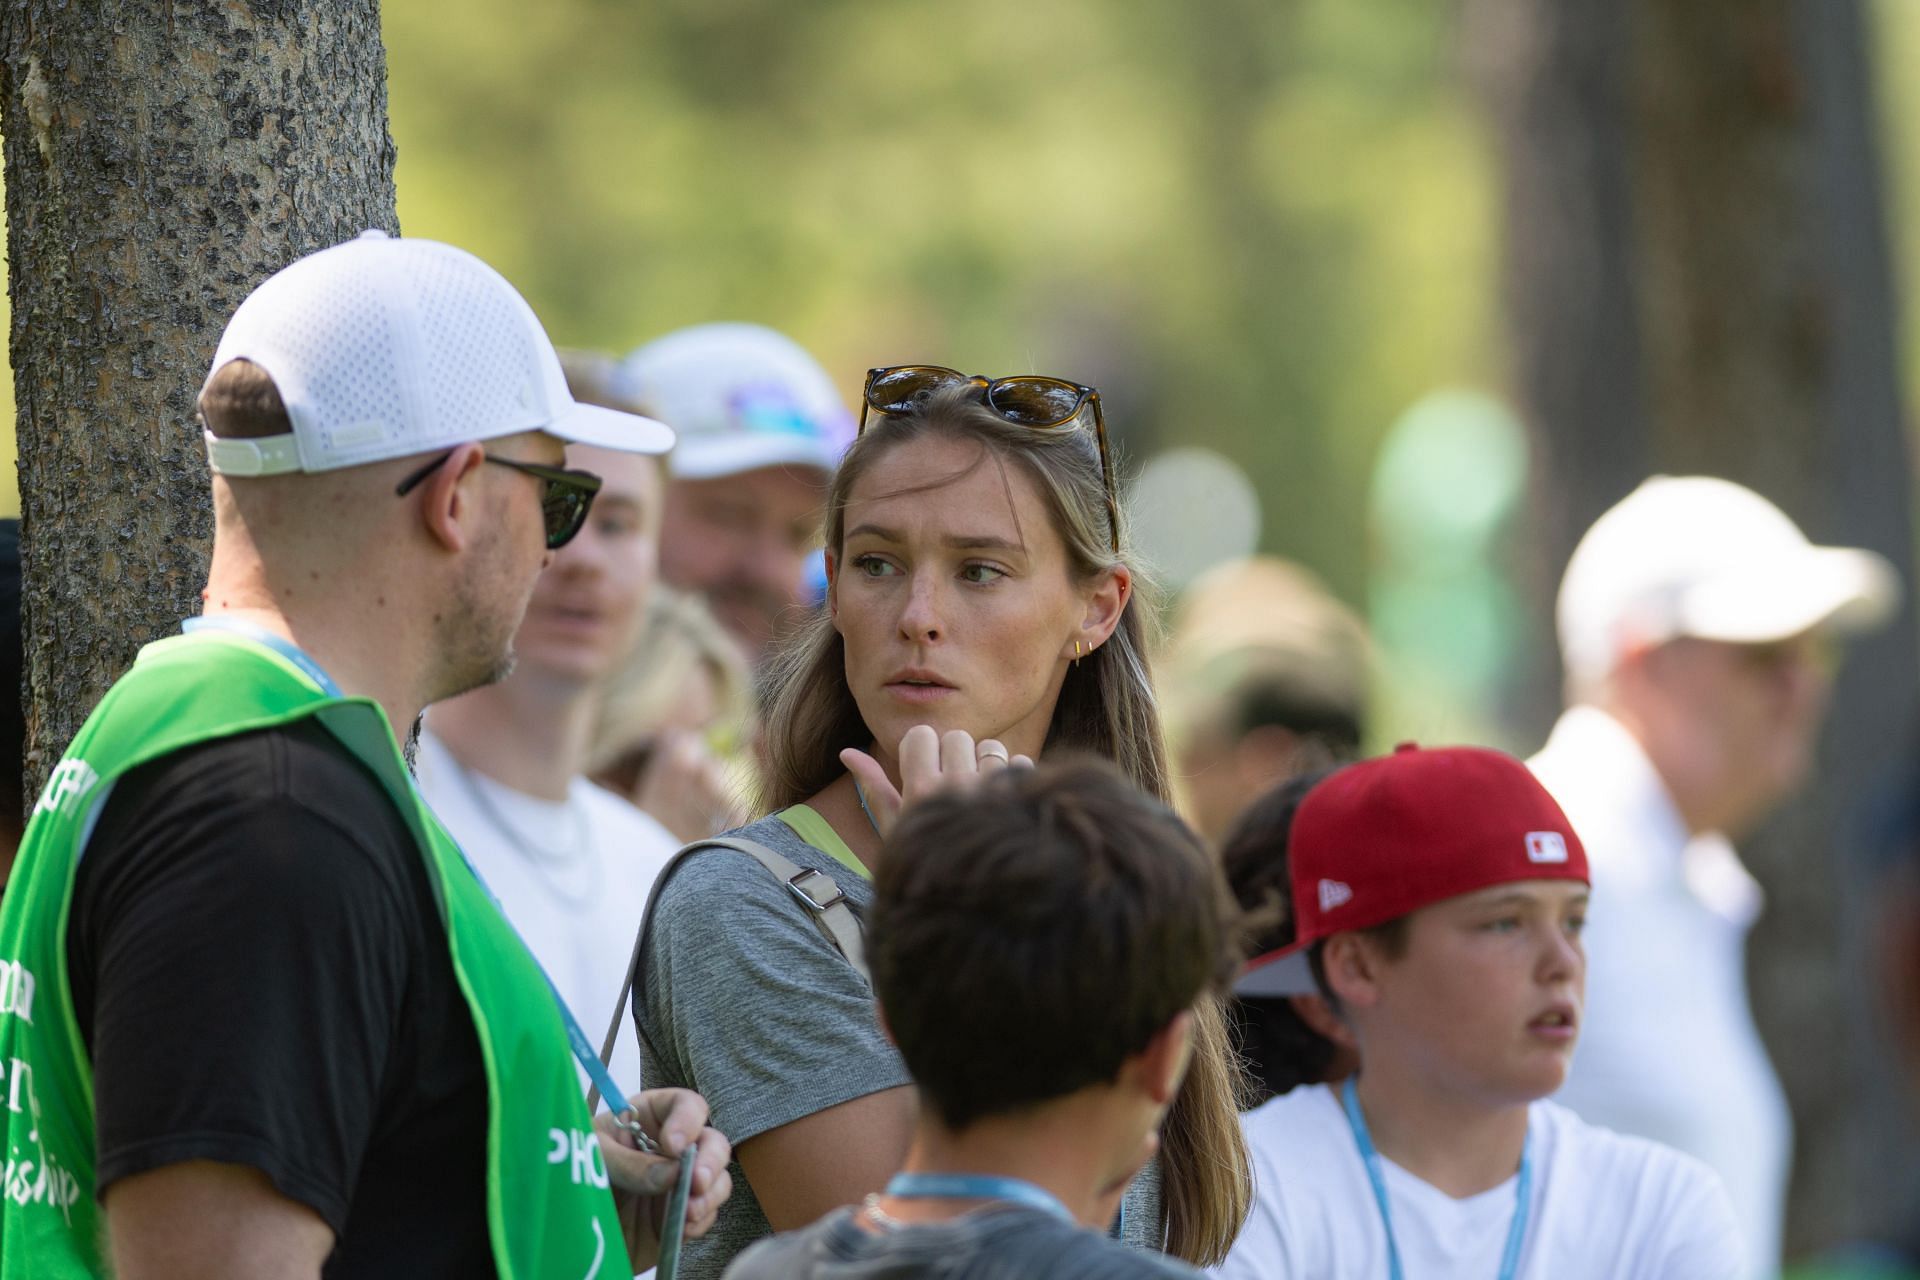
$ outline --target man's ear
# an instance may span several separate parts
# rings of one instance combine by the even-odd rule
[[[1131,571],[1124,565],[1115,565],[1104,571],[1095,581],[1086,599],[1086,607],[1079,625],[1069,640],[1068,658],[1073,658],[1072,644],[1077,641],[1083,654],[1089,654],[1106,642],[1119,624],[1132,593]]]
[[[1328,984],[1341,1004],[1348,1008],[1370,1008],[1379,1001],[1380,958],[1364,938],[1354,932],[1333,934],[1324,944],[1322,963]]]
[[[458,554],[472,545],[482,513],[477,502],[477,486],[465,481],[485,463],[485,447],[474,442],[456,447],[442,464],[434,469],[416,490],[422,524],[430,538],[452,553]]]

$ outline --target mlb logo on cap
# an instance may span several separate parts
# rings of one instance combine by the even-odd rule
[[[1234,990],[1244,996],[1311,994],[1315,989],[1306,955],[1311,946],[1334,933],[1372,928],[1440,901],[1506,883],[1540,879],[1589,881],[1586,854],[1564,813],[1522,762],[1504,753],[1480,748],[1419,749],[1407,744],[1390,755],[1344,767],[1314,787],[1300,803],[1287,840],[1296,942],[1251,961]]]
[[[1538,864],[1565,863],[1569,856],[1565,840],[1560,833],[1552,831],[1535,831],[1526,834],[1526,850],[1529,861]]]

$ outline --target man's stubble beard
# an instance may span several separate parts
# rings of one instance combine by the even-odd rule
[[[512,671],[516,662],[512,644],[533,593],[532,581],[521,591],[511,617],[503,618],[499,602],[505,576],[483,560],[474,573],[457,580],[451,607],[437,627],[437,650],[442,656],[439,684],[442,690],[431,701],[438,701],[504,680]]]
[[[516,662],[516,655],[512,647],[513,632],[509,631],[504,640],[496,644],[487,644],[483,635],[471,626],[462,631],[445,636],[445,652],[450,656],[446,673],[449,690],[443,697],[451,697],[502,681],[513,672]]]

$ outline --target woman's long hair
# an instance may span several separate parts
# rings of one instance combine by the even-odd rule
[[[824,544],[839,561],[849,497],[858,480],[888,451],[919,439],[962,440],[981,445],[981,462],[1021,467],[1034,481],[1067,551],[1070,573],[1082,583],[1128,560],[1114,551],[1098,450],[1088,430],[1032,428],[1005,421],[964,387],[929,395],[909,412],[873,418],[844,456],[829,488]],[[1230,1049],[1221,1001],[1210,998],[1199,1006],[1193,1064],[1162,1128],[1162,1163],[1166,1252],[1200,1266],[1221,1262],[1251,1207],[1251,1166],[1238,1120],[1239,1069]],[[1109,641],[1068,668],[1043,750],[1082,750],[1110,759],[1136,786],[1164,802],[1169,798],[1169,770],[1147,658],[1149,608],[1143,578],[1135,571],[1133,592]],[[804,802],[845,772],[837,756],[844,747],[866,749],[873,741],[847,683],[843,640],[824,613],[786,648],[769,673],[766,701],[767,764],[762,799],[767,812]]]

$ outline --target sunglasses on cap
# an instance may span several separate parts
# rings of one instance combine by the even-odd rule
[[[1090,404],[1109,520],[1111,550],[1119,552],[1117,500],[1107,435],[1097,389],[1057,378],[1035,375],[1020,375],[989,379],[940,366],[906,365],[870,369],[866,378],[859,430],[864,431],[869,411],[891,416],[910,412],[928,396],[955,386],[976,389],[988,409],[1007,422],[1041,431],[1070,425]]]
[[[485,453],[485,461],[526,473],[542,481],[541,505],[544,521],[546,545],[549,550],[557,550],[571,541],[583,526],[595,496],[602,486],[602,478],[592,473],[523,462]],[[395,490],[397,496],[406,496],[453,455],[450,451],[427,464],[401,482]]]

